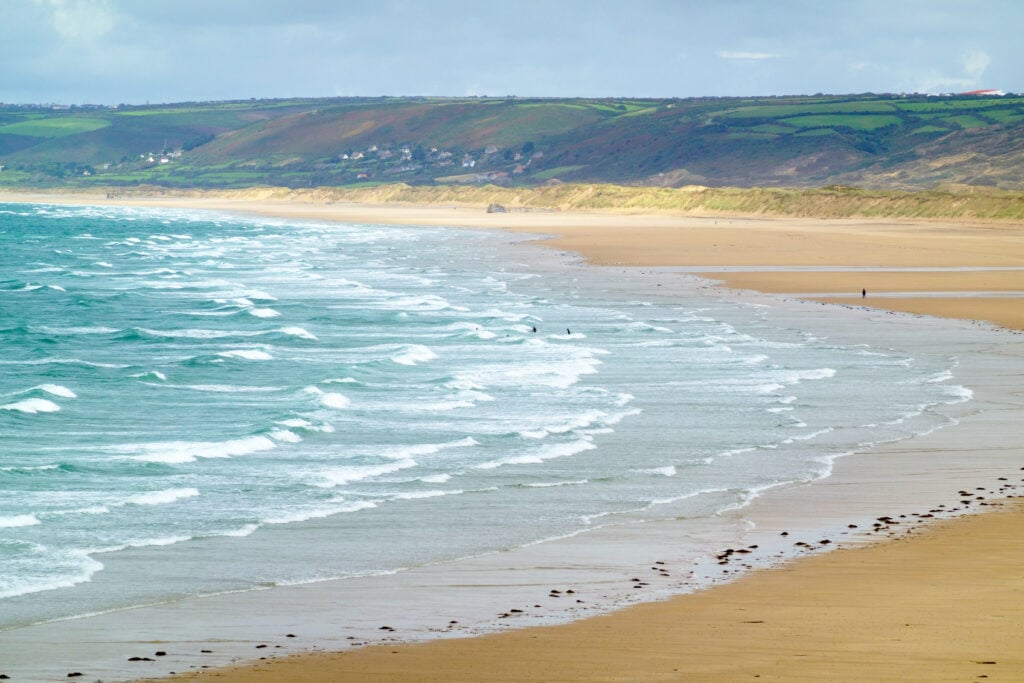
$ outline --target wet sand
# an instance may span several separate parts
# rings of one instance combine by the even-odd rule
[[[996,389],[979,394],[987,409],[971,429],[944,430],[863,456],[841,459],[829,480],[759,499],[744,515],[759,518],[763,534],[820,549],[842,539],[788,538],[771,520],[794,505],[861,526],[849,548],[803,558],[698,592],[556,627],[535,627],[482,637],[407,645],[392,642],[338,654],[307,654],[235,668],[205,670],[185,677],[225,681],[344,680],[446,681],[639,680],[735,681],[740,680],[1024,680],[1024,507],[1012,500],[996,502],[1023,485],[1024,449],[1019,442],[1022,370],[1019,338],[1006,331],[982,373]],[[865,306],[930,315],[989,320],[1022,330],[1020,295],[1024,270],[1024,226],[995,225],[558,213],[487,214],[472,207],[377,207],[204,200],[156,200],[134,204],[249,212],[299,219],[498,228],[559,237],[548,242],[555,248],[578,252],[597,265],[684,267],[733,287],[832,300],[863,316]],[[963,475],[960,491],[947,489],[948,476],[921,500],[901,502],[899,483],[938,472]],[[861,505],[888,519],[866,537],[866,520],[845,518],[844,489],[872,492]],[[999,454],[1001,465],[981,472],[970,461],[977,450]],[[966,509],[993,512],[928,523]]]
[[[260,682],[283,681],[554,681],[869,681],[1024,680],[1024,599],[1024,577],[1019,570],[1024,551],[1024,508],[1019,503],[994,512],[941,523],[905,538],[864,548],[836,551],[791,563],[780,569],[761,571],[742,580],[665,602],[640,605],[623,611],[562,626],[526,629],[469,639],[400,646],[390,644],[339,654],[302,655],[247,667],[192,674],[180,679]]]

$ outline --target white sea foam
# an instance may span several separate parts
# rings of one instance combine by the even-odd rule
[[[279,317],[281,314],[277,311],[271,308],[253,308],[248,310],[249,314],[255,317],[262,318],[268,318]]]
[[[332,515],[369,509],[377,507],[377,503],[373,501],[357,501],[307,510],[302,510],[278,515],[262,520],[267,524],[285,524],[294,523],[327,517]]]
[[[426,346],[420,345],[409,345],[400,352],[391,356],[391,360],[396,363],[409,366],[412,366],[438,358],[436,353]]]
[[[550,425],[544,427],[545,431],[551,434],[560,434],[589,427],[609,416],[604,411],[596,410],[591,410],[568,418],[559,423]]]
[[[330,488],[389,474],[414,467],[418,464],[412,459],[403,459],[381,464],[369,465],[354,465],[335,468],[317,473],[312,483],[322,488]]]
[[[577,357],[563,360],[526,362],[525,363],[484,366],[463,378],[491,387],[522,386],[544,386],[559,389],[565,389],[577,384],[584,375],[596,373],[601,361],[586,353]]]
[[[415,500],[442,497],[452,495],[458,495],[465,492],[461,490],[432,490],[430,491],[406,492],[394,494],[393,498],[397,500]]]
[[[9,598],[27,594],[72,587],[89,581],[94,574],[103,569],[103,564],[88,556],[86,552],[76,551],[69,551],[62,565],[66,566],[65,573],[54,578],[42,579],[31,576],[21,578],[0,576],[0,599]]]
[[[162,381],[167,381],[167,376],[163,372],[154,370],[148,372],[132,375],[132,377],[137,378],[144,379],[151,378],[156,379]]]
[[[656,332],[672,334],[675,330],[662,326],[660,326],[645,322],[638,321],[628,324],[627,328],[632,331],[645,333]]]
[[[49,464],[45,465],[23,466],[6,466],[0,467],[0,472],[22,472],[45,471],[59,469],[60,466],[56,464]]]
[[[673,477],[677,475],[677,470],[675,466],[670,465],[668,466],[640,470],[641,473],[656,475],[660,475],[666,477]]]
[[[424,295],[420,296],[401,296],[394,298],[382,303],[383,307],[389,309],[407,311],[405,310],[424,311],[438,311],[451,308],[458,310],[465,310],[464,307],[453,306],[446,300],[442,297],[437,295]]]
[[[259,361],[272,360],[273,356],[268,352],[256,349],[237,349],[218,353],[217,355],[227,358],[238,358],[248,360]]]
[[[924,382],[929,383],[942,383],[954,378],[954,374],[949,370],[944,370],[925,379]]]
[[[351,400],[347,397],[340,393],[334,392],[325,392],[315,386],[308,386],[302,391],[317,397],[320,403],[326,407],[340,410],[347,408],[351,405]]]
[[[128,504],[142,506],[150,506],[170,504],[179,500],[199,496],[200,492],[197,489],[189,487],[190,488],[177,488],[148,492],[132,496],[125,502]]]
[[[74,391],[61,385],[51,384],[44,384],[37,387],[37,388],[52,395],[67,398],[76,398],[77,396]]]
[[[585,485],[591,483],[587,478],[582,480],[547,482],[539,482],[523,484],[524,487],[529,488],[552,488],[568,486],[576,486]]]
[[[588,439],[581,439],[576,441],[549,445],[526,454],[509,458],[481,463],[475,467],[484,470],[493,469],[508,465],[531,464],[538,464],[553,459],[571,456],[597,447]]]
[[[21,514],[23,515],[5,516],[0,516],[0,528],[12,528],[32,526],[41,524],[41,520],[33,514]]]
[[[325,423],[317,425],[312,423],[307,420],[300,418],[290,418],[276,423],[291,429],[299,429],[311,432],[330,433],[335,432],[335,426]]]
[[[215,339],[228,337],[249,336],[258,336],[261,332],[252,332],[206,329],[157,330],[145,328],[139,328],[139,332],[150,336],[168,338],[201,339]]]
[[[969,401],[973,399],[974,393],[970,388],[959,385],[943,386],[944,392],[953,399],[948,403],[959,403]]]
[[[453,476],[449,474],[436,474],[434,475],[430,475],[418,478],[419,480],[425,483],[440,484],[448,482]]]
[[[302,437],[289,430],[283,429],[275,429],[270,432],[269,436],[276,441],[284,443],[299,443],[302,441]]]
[[[60,411],[60,406],[50,400],[39,398],[31,398],[4,405],[0,405],[0,410],[4,410],[20,412],[28,414],[47,413],[51,413]]]
[[[317,340],[317,337],[303,328],[297,326],[283,327],[279,331],[284,334],[308,340]]]
[[[402,460],[436,454],[446,450],[458,448],[467,448],[479,445],[478,441],[471,437],[467,437],[458,440],[440,443],[404,445],[389,447],[382,450],[381,455],[385,457]]]
[[[451,325],[447,328],[455,332],[465,332],[469,336],[484,340],[488,340],[496,338],[497,334],[477,324],[468,322],[459,322]]]
[[[109,448],[112,452],[125,455],[134,460],[172,464],[188,463],[200,458],[226,458],[246,455],[275,448],[275,443],[267,436],[254,436],[219,442],[198,442],[176,441],[123,445]]]
[[[120,332],[121,330],[117,328],[98,326],[60,327],[43,326],[38,329],[48,334],[65,335],[81,335],[104,334],[111,334]]]
[[[805,434],[790,437],[782,441],[782,445],[788,445],[795,442],[812,440],[818,437],[835,431],[831,426]]]

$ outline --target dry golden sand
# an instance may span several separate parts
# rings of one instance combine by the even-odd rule
[[[233,682],[286,681],[737,681],[749,680],[866,681],[1024,680],[1024,506],[1013,501],[993,512],[938,523],[898,540],[814,556],[697,593],[558,627],[534,628],[478,638],[413,645],[382,645],[346,653],[302,655],[248,666],[193,673],[182,678]],[[242,211],[293,218],[511,229],[541,235],[558,235],[550,245],[583,254],[593,264],[650,266],[694,266],[731,286],[785,293],[856,293],[868,287],[868,299],[836,298],[837,303],[996,322],[1023,330],[1022,298],[991,296],[978,298],[921,296],[929,292],[1021,292],[1024,271],[943,272],[721,272],[720,266],[791,266],[901,268],[1024,267],[1024,226],[886,222],[567,213],[486,214],[478,208],[298,204],[294,203],[155,199],[134,204]],[[880,296],[892,292],[913,293],[905,297]]]

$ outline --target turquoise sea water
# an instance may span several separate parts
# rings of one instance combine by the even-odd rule
[[[945,420],[930,409],[970,398],[953,380],[953,362],[860,345],[846,347],[772,322],[755,307],[700,298],[649,301],[603,286],[599,274],[568,271],[537,274],[501,237],[448,229],[300,223],[212,214],[124,208],[0,205],[0,628],[187,596],[393,571],[641,520],[712,517],[781,484],[825,476],[835,457],[939,427]],[[155,574],[142,567],[103,583],[105,566],[139,548],[175,550],[175,568]]]

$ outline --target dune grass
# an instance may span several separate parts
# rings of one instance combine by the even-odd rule
[[[357,187],[324,187],[296,190],[272,187],[256,187],[238,190],[203,191],[142,187],[131,190],[115,189],[116,194],[157,194],[188,196],[220,196],[228,198],[325,202],[439,204],[484,208],[491,204],[500,204],[510,210],[557,211],[561,210],[612,211],[627,213],[656,212],[698,215],[732,215],[787,216],[829,219],[863,217],[874,218],[1024,221],[1024,193],[977,187],[955,187],[922,191],[871,190],[840,186],[811,189],[781,188],[712,188],[701,186],[665,188],[597,184],[554,184],[536,187],[508,188],[493,186],[413,186],[397,183]]]

